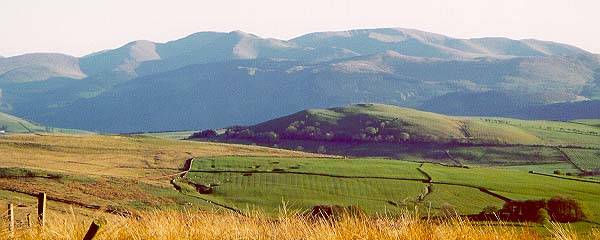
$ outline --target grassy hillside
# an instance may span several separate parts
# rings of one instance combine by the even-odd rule
[[[245,212],[257,209],[273,214],[278,212],[280,207],[284,205],[291,210],[305,210],[315,205],[322,204],[357,205],[362,207],[367,213],[394,214],[404,210],[418,208],[436,215],[451,209],[460,214],[475,214],[489,206],[501,207],[505,200],[492,193],[514,200],[525,200],[546,199],[559,195],[568,196],[578,200],[585,206],[590,221],[600,222],[600,206],[595,199],[600,194],[599,181],[580,181],[574,178],[561,177],[556,175],[540,175],[516,169],[481,167],[462,168],[442,166],[437,164],[421,164],[409,162],[367,158],[359,159],[276,158],[270,157],[214,157],[195,159],[190,172],[184,178],[177,180],[182,184],[199,184],[213,187],[213,193],[200,193],[192,189],[188,194],[194,194],[222,205]],[[487,193],[481,189],[492,192]]]
[[[34,53],[5,58],[0,58],[0,84],[3,85],[13,83],[19,83],[40,81],[44,81],[53,78],[61,77],[73,79],[81,79],[86,77],[86,73],[82,72],[79,66],[79,59],[69,55],[49,53]]]
[[[577,120],[573,120],[572,122],[580,123],[592,126],[599,127],[600,127],[600,119],[581,119]]]
[[[413,161],[424,161],[419,155],[408,155],[404,161],[372,158],[346,159],[307,153],[244,145],[171,140],[158,137],[115,135],[13,134],[0,137],[0,204],[11,202],[21,204],[18,210],[22,220],[25,212],[34,214],[35,198],[30,195],[40,191],[46,192],[51,197],[49,206],[52,213],[71,212],[70,206],[75,207],[77,216],[98,216],[100,211],[140,214],[146,209],[176,209],[222,211],[237,210],[243,213],[258,211],[270,216],[280,213],[280,207],[284,206],[290,211],[303,211],[319,204],[359,205],[369,214],[385,214],[389,216],[402,216],[403,212],[418,209],[420,213],[439,215],[450,210],[462,214],[475,214],[489,206],[501,207],[505,200],[479,189],[484,188],[494,193],[520,200],[546,198],[556,195],[566,195],[581,201],[589,213],[589,221],[598,222],[599,205],[593,200],[599,193],[596,181],[561,175],[542,175],[527,173],[532,170],[550,174],[546,165],[554,164],[551,168],[559,168],[563,162],[552,147],[541,151],[524,146],[506,149],[496,147],[480,152],[466,147],[460,151],[454,149],[449,153],[472,167],[468,168],[448,167],[435,164],[422,164]],[[515,169],[513,165],[500,167],[477,167],[470,162],[484,157],[522,166]],[[587,234],[594,225],[590,223],[576,223],[577,230]],[[198,184],[214,187],[213,194],[204,194],[198,192]],[[186,159],[193,159],[190,172],[182,172]],[[514,159],[499,158],[503,151],[513,153]],[[527,162],[519,162],[529,156],[539,156],[537,160],[532,158]]]
[[[13,134],[0,137],[0,192],[0,202],[11,201],[11,199],[21,199],[25,196],[43,191],[52,197],[52,202],[59,203],[66,201],[73,201],[75,205],[87,208],[113,209],[180,208],[191,202],[195,208],[209,209],[213,207],[200,199],[179,194],[169,182],[171,178],[181,172],[185,161],[191,157],[229,155],[286,156],[311,156],[311,154],[258,147],[213,143],[187,142],[140,136],[133,137],[125,136],[46,134]]]
[[[0,127],[4,127],[7,132],[20,132],[24,133],[37,131],[41,131],[45,130],[41,127],[25,120],[8,114],[2,113],[0,113]]]
[[[566,148],[562,150],[577,167],[586,171],[600,171],[600,149],[570,149]]]
[[[164,132],[152,132],[136,134],[136,135],[149,136],[168,139],[177,140],[185,139],[187,138],[196,131],[168,131]]]
[[[242,209],[260,209],[272,214],[277,212],[284,202],[290,210],[305,210],[315,205],[323,204],[358,205],[370,214],[381,213],[396,214],[403,210],[412,209],[416,206],[427,207],[432,202],[432,213],[438,214],[443,204],[450,202],[454,204],[462,202],[457,208],[461,214],[475,214],[488,205],[501,206],[502,201],[477,190],[459,186],[436,186],[432,188],[440,191],[433,195],[420,200],[420,196],[428,195],[427,177],[417,170],[419,163],[378,159],[330,159],[274,158],[221,157],[215,158],[196,159],[189,174],[184,178],[194,183],[216,185],[214,194],[206,194],[202,196],[233,208]],[[446,190],[455,192],[451,198]]]
[[[47,132],[70,133],[86,133],[86,131],[67,129],[53,128],[41,126],[18,117],[13,116],[5,113],[0,112],[0,127],[8,133],[26,133]]]
[[[249,131],[243,132],[244,128],[232,128],[224,137],[262,139],[272,137],[265,134],[272,132],[277,135],[276,139],[370,142],[381,143],[434,143],[516,145],[572,145],[590,147],[600,147],[600,129],[594,126],[565,122],[541,121],[529,121],[514,119],[474,117],[455,117],[388,105],[378,104],[359,104],[345,107],[306,110],[249,127]]]

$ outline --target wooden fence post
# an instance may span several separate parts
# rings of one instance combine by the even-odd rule
[[[31,213],[27,213],[27,227],[30,228],[32,227],[32,224]]]
[[[43,193],[39,193],[38,198],[38,217],[39,225],[43,227],[45,225],[46,209],[46,198],[47,200],[46,194],[42,192]]]
[[[7,218],[8,216],[8,221],[9,235],[11,238],[14,237],[15,227],[15,220],[14,205],[12,204],[8,204],[8,213]]]
[[[93,220],[86,234],[83,239],[84,240],[93,240],[100,228],[100,224]]]

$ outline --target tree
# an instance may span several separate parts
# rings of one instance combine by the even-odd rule
[[[362,133],[358,134],[357,134],[353,136],[353,139],[357,141],[367,141],[369,139],[367,135],[368,134]]]
[[[497,213],[500,209],[498,207],[494,206],[486,206],[481,212],[481,214],[493,214]]]
[[[324,135],[325,140],[328,140],[329,141],[335,138],[335,134],[332,132],[329,132],[325,133],[325,137]]]
[[[275,142],[277,141],[279,137],[278,134],[272,131],[268,132],[262,132],[256,135],[256,140],[263,142],[268,142],[270,143]]]
[[[365,133],[371,136],[375,136],[377,134],[379,130],[377,128],[373,127],[366,127],[364,130]]]
[[[552,220],[559,222],[574,222],[583,220],[587,219],[581,207],[580,203],[573,199],[560,196],[557,196],[550,199],[547,203],[547,209],[550,216]]]
[[[217,136],[217,132],[211,129],[207,129],[202,131],[193,133],[191,137],[190,135],[190,138],[206,138],[215,137]]]
[[[540,208],[537,212],[537,221],[538,223],[546,225],[550,223],[550,217],[547,210],[543,208]]]
[[[401,132],[398,137],[398,139],[404,142],[409,141],[410,139],[410,134],[405,132]]]
[[[313,139],[320,134],[320,129],[316,127],[312,126],[305,126],[301,131],[302,134],[309,139]]]
[[[244,129],[239,132],[239,137],[242,138],[254,138],[255,136],[254,132],[252,130],[248,129]]]
[[[298,131],[297,127],[293,126],[294,125],[289,125],[286,129],[286,133],[293,134],[294,134]]]
[[[318,153],[322,154],[326,153],[326,149],[325,146],[322,145],[318,147],[317,152]]]

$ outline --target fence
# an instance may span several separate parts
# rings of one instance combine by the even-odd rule
[[[38,223],[37,227],[43,232],[46,220],[47,202],[47,195],[42,192],[37,195],[37,215]],[[6,220],[8,224],[9,237],[14,238],[16,230],[15,221],[15,217],[16,215],[15,210],[15,206],[13,203],[9,203],[7,209],[6,216]],[[93,221],[90,226],[83,240],[93,240],[100,229],[101,225],[95,221]],[[30,215],[28,213],[27,218],[27,225],[29,228],[33,227]]]

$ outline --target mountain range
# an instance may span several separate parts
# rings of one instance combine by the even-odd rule
[[[252,124],[308,108],[320,108],[366,102],[375,102],[416,108],[452,115],[479,115],[550,119],[593,118],[600,114],[600,56],[576,47],[560,43],[528,39],[489,38],[461,39],[411,29],[385,28],[312,33],[289,40],[266,38],[243,32],[199,32],[174,41],[159,43],[142,40],[132,42],[118,48],[93,53],[79,58],[62,54],[38,53],[0,58],[0,110],[50,126],[74,128],[107,132],[153,131],[159,130],[212,128],[238,124]]]

